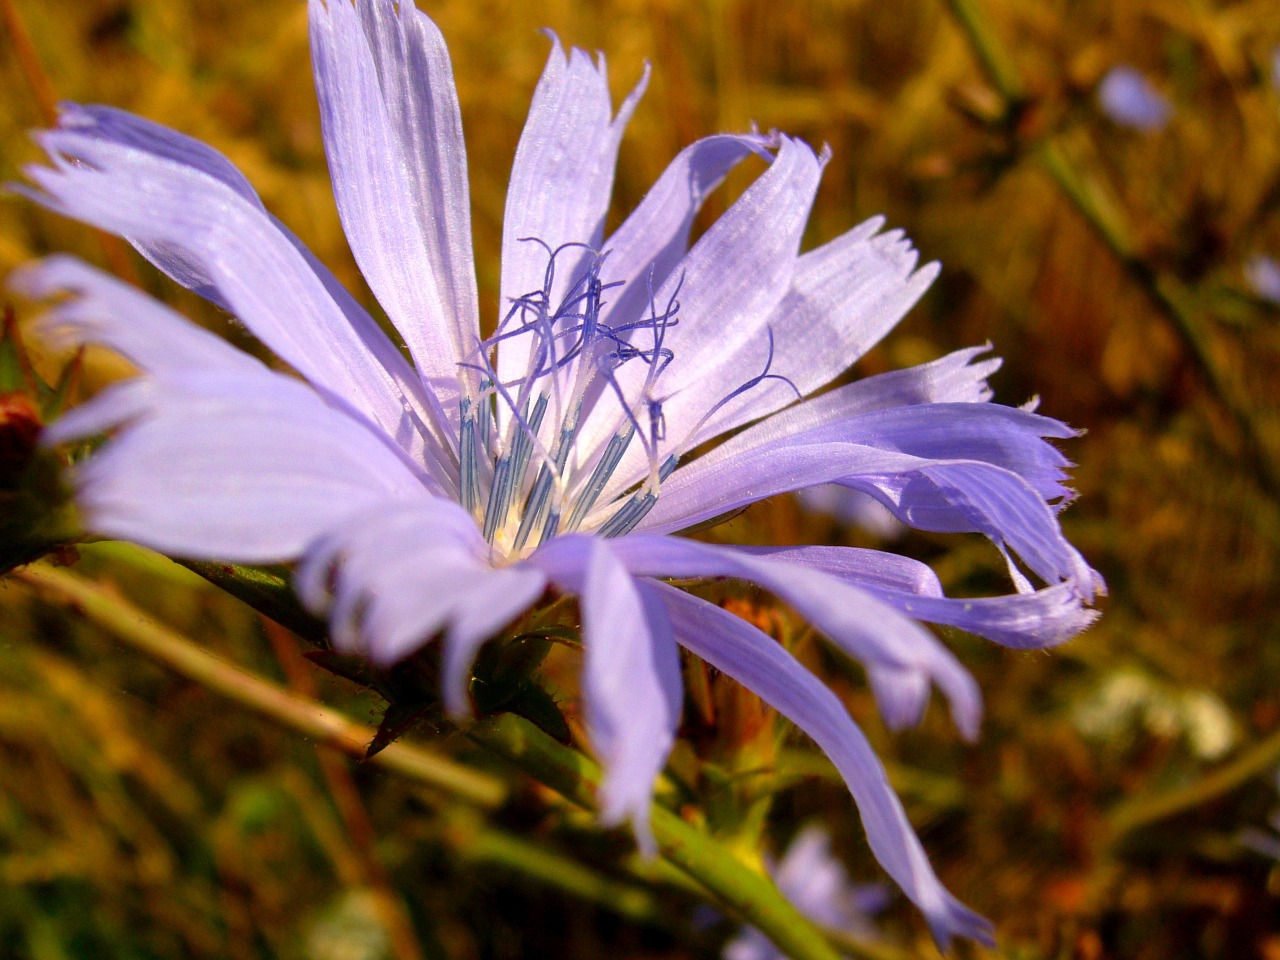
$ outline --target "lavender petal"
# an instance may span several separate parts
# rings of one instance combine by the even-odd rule
[[[877,699],[887,723],[896,728],[918,722],[927,703],[931,679],[947,694],[956,726],[971,740],[977,733],[981,715],[981,697],[974,680],[957,660],[931,633],[863,590],[810,565],[792,564],[778,557],[672,537],[633,535],[615,540],[613,550],[632,575],[651,577],[733,577],[748,580],[771,592],[792,606],[847,654],[861,662],[878,677]]]
[[[337,204],[344,228],[364,277],[409,347],[420,375],[438,398],[448,423],[457,422],[459,361],[472,352],[479,333],[461,125],[447,59],[437,33],[422,26],[423,17],[409,6],[401,19],[390,3],[366,4],[359,13],[347,0],[311,0],[309,7],[314,68],[325,145]],[[419,40],[434,37],[431,47],[418,47]]]
[[[924,914],[936,941],[944,950],[955,936],[967,937],[994,946],[991,924],[951,895],[937,878],[871,746],[836,696],[772,639],[741,619],[667,585],[653,584],[669,611],[679,644],[751,690],[806,732],[836,765],[855,799],[873,854],[904,892]]]
[[[351,318],[294,243],[262,210],[225,183],[195,168],[78,130],[58,129],[36,135],[54,166],[26,169],[39,191],[33,195],[48,207],[168,254],[205,278],[223,301],[269,348],[319,388],[343,398],[399,442],[413,456],[427,460],[441,485],[451,485],[439,435],[431,435],[423,414],[429,399],[405,364],[385,336],[352,327]]]
[[[500,310],[506,310],[511,300],[542,288],[547,264],[547,250],[526,238],[535,238],[552,250],[571,243],[599,248],[612,190],[618,148],[623,131],[647,84],[648,69],[613,117],[603,56],[596,65],[585,52],[575,47],[566,56],[557,38],[552,37],[553,47],[534,95],[514,160],[504,213]],[[504,341],[499,349],[498,372],[504,382],[524,377],[529,357],[529,339],[516,336]],[[557,261],[551,301],[559,303],[589,252],[570,248]]]

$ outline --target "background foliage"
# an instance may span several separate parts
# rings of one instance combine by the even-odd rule
[[[487,317],[494,316],[504,184],[529,97],[545,57],[544,25],[574,44],[607,52],[619,96],[651,58],[655,76],[624,142],[614,210],[629,210],[680,147],[699,136],[758,123],[834,147],[808,238],[814,245],[879,212],[945,269],[926,299],[856,372],[875,373],[990,339],[1007,363],[993,381],[1003,403],[1040,396],[1043,411],[1089,431],[1069,446],[1081,499],[1064,515],[1068,534],[1111,584],[1103,621],[1083,638],[1050,653],[1011,653],[962,634],[948,637],[981,682],[989,707],[980,743],[966,747],[936,709],[918,731],[890,736],[878,725],[861,677],[816,646],[802,624],[758,594],[725,589],[726,603],[764,624],[824,673],[877,744],[944,879],[960,897],[997,921],[1001,958],[1280,957],[1280,870],[1238,840],[1279,805],[1280,660],[1279,311],[1249,288],[1243,266],[1256,254],[1280,254],[1280,100],[1275,77],[1280,15],[1277,0],[987,0],[991,48],[975,44],[959,2],[558,0],[535,3],[423,2],[451,44],[468,139],[478,268]],[[715,956],[732,923],[694,915],[696,896],[619,870],[630,847],[521,781],[514,800],[484,816],[390,775],[335,758],[121,648],[107,635],[12,583],[0,584],[0,955],[19,957],[597,958]],[[3,0],[6,42],[0,48],[0,177],[14,180],[37,153],[24,131],[46,124],[55,98],[111,103],[176,127],[227,152],[277,213],[368,303],[332,207],[310,77],[305,5],[295,0]],[[849,799],[808,747],[740,691],[694,676],[683,744],[672,765],[695,789],[697,814],[753,862],[815,817],[826,824],[855,877],[877,877]],[[222,656],[298,685],[359,718],[377,720],[378,700],[299,661],[297,642],[200,580],[128,550],[86,547],[77,571],[105,581]],[[164,280],[125,247],[10,196],[0,204],[0,273],[46,251],[67,250],[120,272],[204,324],[254,349],[224,315]],[[742,542],[876,542],[788,501],[758,507],[707,535]],[[1174,105],[1170,125],[1149,135],[1119,127],[1099,111],[1093,89],[1117,63],[1139,66]],[[998,556],[978,541],[911,534],[896,547],[936,565],[950,593],[1005,591]],[[899,904],[881,924],[907,956],[933,956],[917,916]],[[564,709],[574,719],[573,657],[546,667]],[[128,372],[118,359],[88,356],[84,391]],[[507,772],[458,738],[439,744],[471,763]],[[55,374],[60,358],[37,352],[37,364]]]

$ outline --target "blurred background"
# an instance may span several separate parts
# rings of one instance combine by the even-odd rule
[[[1280,428],[1280,99],[1280,1],[1000,0],[967,1],[549,0],[536,4],[422,1],[450,43],[468,140],[478,271],[487,317],[494,317],[505,178],[552,28],[568,43],[606,52],[618,98],[650,59],[654,78],[623,142],[613,216],[630,209],[682,145],[711,132],[774,127],[834,149],[810,227],[813,246],[880,212],[944,270],[921,304],[853,373],[874,374],[989,340],[1006,364],[993,380],[999,402],[1018,405],[1038,395],[1042,412],[1088,431],[1068,445],[1080,498],[1063,516],[1068,535],[1110,583],[1102,621],[1082,638],[1052,652],[1015,653],[958,633],[946,637],[977,677],[989,704],[981,741],[966,746],[935,706],[920,730],[890,736],[879,724],[861,675],[817,646],[800,621],[751,591],[721,587],[726,603],[775,632],[831,682],[878,748],[938,871],[956,895],[996,921],[999,950],[960,947],[959,955],[1016,958],[1280,958],[1280,839],[1268,821],[1280,807],[1280,590]],[[628,838],[600,831],[462,740],[411,734],[513,783],[512,800],[486,813],[383,771],[346,762],[146,660],[102,631],[11,581],[0,583],[0,956],[37,958],[664,958],[715,957],[737,927],[688,892],[626,870]],[[295,0],[0,0],[0,179],[15,180],[38,153],[28,138],[62,98],[119,105],[207,141],[237,162],[267,203],[368,304],[331,200],[310,73],[305,5]],[[819,821],[855,881],[881,880],[849,798],[811,746],[740,691],[701,675],[673,769],[690,771],[704,824],[751,860]],[[108,583],[208,649],[371,723],[380,717],[380,700],[299,660],[300,643],[203,581],[135,551],[100,545],[84,548],[75,572]],[[1001,561],[986,542],[848,524],[790,499],[754,508],[708,536],[742,542],[884,544],[932,563],[953,595],[1008,592]],[[0,202],[0,274],[47,251],[69,251],[114,271],[252,350],[224,315],[164,279],[125,247],[10,195]],[[920,919],[898,896],[876,922],[900,957],[936,957]],[[84,360],[82,395],[128,372],[122,361],[94,353]],[[573,663],[551,660],[547,680],[572,718]],[[52,379],[65,359],[28,340],[36,367]],[[704,225],[746,181],[733,179],[712,201]],[[39,310],[17,302],[21,325]]]

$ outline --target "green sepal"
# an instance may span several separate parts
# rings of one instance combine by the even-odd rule
[[[532,676],[554,645],[551,638],[541,634],[526,634],[504,642],[487,644],[482,650],[474,667],[471,694],[478,714],[484,718],[507,712],[521,716],[558,741],[567,744],[572,740],[569,727],[554,699]]]
[[[365,761],[375,756],[419,722],[439,719],[440,715],[438,704],[433,704],[389,702],[378,728],[365,753]]]

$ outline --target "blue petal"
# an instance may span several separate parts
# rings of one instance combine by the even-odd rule
[[[884,909],[888,901],[888,889],[880,884],[853,886],[844,867],[832,852],[830,835],[821,825],[811,824],[800,831],[793,839],[774,873],[779,888],[804,915],[829,928],[870,939],[877,936],[869,916]]]
[[[976,736],[981,714],[981,699],[976,684],[952,654],[932,634],[862,590],[811,566],[790,563],[764,555],[679,538],[632,535],[613,541],[613,549],[633,575],[677,578],[726,576],[747,579],[772,592],[791,605],[848,654],[865,664],[877,685],[877,697],[887,722],[895,728],[918,722],[928,699],[931,679],[948,695],[956,725],[969,738]]]
[[[311,43],[325,148],[339,214],[360,269],[397,330],[404,336],[419,372],[439,400],[449,424],[457,423],[459,391],[459,361],[471,354],[479,335],[462,129],[446,51],[435,27],[408,3],[400,16],[388,0],[362,4],[359,12],[346,0],[309,0]]]
[[[757,134],[735,135],[724,134],[705,137],[682,150],[605,244],[609,254],[604,272],[606,281],[619,281],[623,284],[613,291],[602,320],[607,323],[633,321],[649,310],[650,283],[655,290],[665,282],[686,252],[691,225],[703,202],[733,168],[753,153],[763,155],[774,140]]]
[[[642,851],[649,855],[656,851],[649,824],[653,785],[673,744],[680,713],[682,689],[677,649],[665,608],[649,586],[635,581],[607,541],[589,537],[574,536],[557,539],[554,550],[537,551],[527,562],[538,566],[563,588],[579,594],[582,606],[585,656],[583,690],[591,742],[604,764],[606,777],[601,789],[601,815],[606,824],[630,819]]]
[[[649,313],[651,295],[666,281],[686,253],[692,224],[705,199],[734,167],[753,152],[772,160],[766,149],[774,145],[774,138],[754,134],[734,135],[711,135],[688,146],[670,163],[639,205],[604,243],[607,257],[602,268],[602,282],[616,284],[603,308],[601,323],[623,328]],[[585,409],[591,409],[606,388],[602,378],[595,378],[584,393]]]
[[[465,716],[470,710],[466,698],[467,683],[475,656],[483,644],[534,604],[543,593],[548,580],[542,572],[527,564],[487,571],[472,584],[456,607],[446,634],[441,683],[446,708],[453,717]]]
[[[944,950],[955,936],[972,938],[990,946],[994,944],[991,924],[951,895],[937,878],[872,748],[835,695],[778,644],[745,621],[669,586],[654,584],[670,614],[680,644],[722,672],[742,683],[807,733],[835,764],[854,796],[871,848],[880,863],[924,914],[935,939]]]
[[[68,115],[67,127],[38,133],[37,140],[49,155],[52,167],[28,167],[26,173],[38,188],[31,196],[50,208],[128,238],[177,280],[204,292],[233,312],[276,354],[319,388],[341,397],[401,444],[416,459],[428,462],[437,481],[447,490],[452,484],[443,432],[432,433],[430,409],[438,401],[424,391],[417,375],[373,321],[299,243],[251,197],[245,195],[243,182],[225,173],[226,160],[193,140],[113,111],[106,126],[99,126],[97,108],[80,108]],[[185,162],[194,155],[200,159],[195,167]]]
[[[822,160],[803,142],[784,138],[772,164],[692,247],[654,297],[660,308],[676,299],[680,305],[677,322],[667,329],[664,343],[676,357],[657,385],[671,451],[717,403],[759,371],[747,367],[739,353],[753,344],[767,352],[768,338],[766,323],[791,283],[803,230],[821,177]],[[580,441],[588,448],[613,434],[626,420],[612,392],[602,394]],[[631,448],[603,496],[607,500],[647,470],[647,460],[638,443]],[[643,364],[629,364],[616,372],[621,392],[633,402],[643,395],[650,370]]]
[[[1140,71],[1130,65],[1120,65],[1111,69],[1103,79],[1098,89],[1099,103],[1106,114],[1116,123],[1143,132],[1155,132],[1166,126],[1173,112],[1169,102]]]
[[[960,350],[931,362],[860,379],[792,406],[758,423],[727,440],[713,452],[712,458],[730,455],[799,435],[811,430],[856,416],[906,405],[941,403],[983,403],[991,399],[992,393],[985,380],[1001,366],[1000,358],[977,359],[992,348],[988,345]]]
[[[1052,511],[1026,482],[1011,472],[983,463],[956,461],[929,464],[915,471],[842,478],[844,484],[874,495],[902,521],[918,529],[942,532],[981,532],[1003,551],[1012,551],[1042,582],[1051,585],[1061,582],[1073,583],[1087,601],[1104,588],[1101,578],[1066,540]],[[1031,587],[1009,560],[1010,573],[1021,592],[1031,592]]]
[[[792,404],[798,395],[807,395],[844,372],[901,320],[934,281],[940,269],[936,262],[917,269],[918,254],[899,229],[879,234],[884,219],[877,216],[829,243],[799,256],[789,290],[765,323],[773,334],[774,354],[770,371],[790,381],[765,381],[723,407],[680,446],[691,448],[727,431]],[[759,337],[740,352],[737,362],[741,370],[758,371],[767,360],[767,341]]]
[[[44,299],[59,294],[72,294],[55,305],[42,319],[42,328],[54,337],[104,346],[118,353],[147,373],[163,378],[180,378],[184,372],[217,369],[256,371],[265,375],[266,369],[259,361],[195,324],[145,293],[68,255],[55,255],[22,268],[10,278],[10,286],[31,299]]]
[[[1280,264],[1273,258],[1259,254],[1249,258],[1244,267],[1246,281],[1258,297],[1275,306],[1280,306]]]
[[[603,56],[596,65],[583,50],[573,48],[567,57],[554,35],[553,47],[534,95],[513,164],[504,213],[500,292],[503,311],[512,299],[542,288],[548,258],[544,249],[525,238],[537,238],[554,250],[567,242],[600,247],[613,184],[618,149],[623,131],[647,84],[648,69],[613,117]],[[498,372],[504,383],[524,377],[529,358],[529,338],[515,337],[503,341],[498,352]],[[569,250],[558,262],[551,301],[559,304],[588,253]]]
[[[1084,607],[1081,592],[1069,581],[1032,592],[985,598],[945,598],[935,573],[922,563],[894,554],[868,549],[820,546],[774,548],[739,548],[743,550],[820,570],[857,585],[904,614],[927,622],[951,625],[1015,649],[1043,649],[1063,642],[1086,630],[1100,614]]]
[[[128,414],[137,418],[76,472],[77,500],[93,532],[136,542],[172,555],[243,562],[267,562],[294,559],[312,539],[352,515],[378,502],[424,495],[420,477],[383,436],[327,405],[302,382],[264,371],[256,377],[223,371],[188,376],[180,388],[146,381],[132,383],[109,395],[140,400]]]
[[[455,717],[468,714],[467,683],[472,662],[480,646],[530,607],[542,593],[548,580],[538,569],[525,565],[494,569],[489,562],[489,550],[471,516],[451,501],[421,496],[406,503],[389,502],[352,517],[311,544],[295,576],[295,588],[310,610],[330,618],[335,644],[343,649],[363,652],[375,662],[386,666],[415,651],[439,632],[445,635],[441,685],[446,707]]]
[[[664,485],[656,505],[639,527],[646,532],[668,532],[683,529],[779,493],[836,480],[872,495],[886,505],[898,519],[916,528],[942,532],[982,532],[1003,551],[1012,550],[1046,585],[1071,580],[1088,600],[1101,585],[1101,580],[1065,538],[1053,512],[1029,482],[1010,470],[980,461],[940,461],[854,444],[830,443],[765,445],[730,456],[717,456],[718,450],[676,471]],[[1010,561],[1011,575],[1024,593],[1033,588]]]
[[[1054,446],[1041,438],[1070,439],[1078,432],[1055,420],[1012,407],[986,403],[937,403],[898,407],[857,415],[810,429],[791,438],[793,442],[848,442],[905,453],[928,460],[949,461],[981,461],[1007,469],[1029,482],[1046,501],[1072,497],[1064,482],[1070,462]]]

